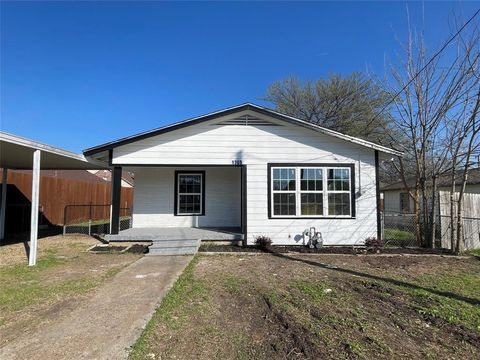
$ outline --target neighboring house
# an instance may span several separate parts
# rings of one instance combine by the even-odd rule
[[[384,208],[386,212],[401,213],[408,214],[413,213],[414,207],[414,200],[409,196],[407,191],[403,182],[397,182],[383,187],[382,190],[384,202]],[[465,189],[466,193],[480,193],[480,168],[474,168],[469,170],[468,174],[466,187]],[[438,177],[437,182],[437,187],[438,191],[451,191],[451,174],[446,174]],[[415,186],[415,179],[407,179],[407,185],[413,190]],[[459,173],[457,181],[461,181]],[[457,187],[456,191],[459,191],[457,182]]]
[[[122,171],[122,178],[121,185],[122,187],[131,188],[134,186],[134,174],[127,171]],[[105,181],[110,182],[111,180],[111,170],[89,170],[87,171],[91,173],[102,179]]]
[[[235,228],[243,234],[244,244],[253,245],[256,236],[263,235],[269,236],[275,244],[302,244],[305,240],[302,235],[305,229],[314,227],[323,234],[324,244],[337,245],[362,244],[366,238],[380,236],[380,229],[378,165],[382,154],[402,155],[397,151],[360,139],[349,136],[252,104],[245,104],[104,144],[84,151],[85,157],[108,163],[114,168],[114,190],[119,180],[122,169],[135,174],[133,228],[170,227]],[[113,191],[112,234],[118,233],[117,194]]]

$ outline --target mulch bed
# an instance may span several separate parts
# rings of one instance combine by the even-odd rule
[[[119,252],[124,250],[128,247],[124,246],[96,246],[92,248],[88,251],[95,252]]]
[[[381,248],[377,250],[373,249],[368,249],[364,247],[332,246],[327,246],[320,249],[312,249],[306,246],[272,246],[268,251],[254,246],[243,247],[235,245],[222,245],[202,244],[199,249],[199,252],[219,252],[234,253],[238,252],[243,253],[261,253],[265,252],[284,253],[289,253],[336,254],[417,254],[450,255],[448,251],[440,249],[407,248]]]
[[[135,244],[131,246],[126,252],[131,253],[143,254],[148,253],[148,246],[146,245],[139,244]]]
[[[139,244],[135,244],[129,247],[127,246],[117,246],[113,245],[105,246],[96,246],[90,249],[89,251],[97,253],[101,253],[122,252],[140,254],[148,253],[148,246]]]
[[[249,246],[245,247],[234,245],[216,245],[210,244],[206,245],[202,243],[199,249],[199,252],[215,252],[242,253],[248,252],[249,253],[261,253],[265,251],[261,249],[254,246]]]

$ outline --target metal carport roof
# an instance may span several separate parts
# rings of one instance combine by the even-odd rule
[[[105,164],[96,163],[87,161],[84,156],[55,147],[4,132],[0,132],[0,167],[3,168],[2,175],[2,189],[0,199],[0,240],[4,238],[6,203],[7,175],[8,169],[13,169],[32,170],[32,194],[30,244],[29,265],[35,265],[36,261],[38,230],[38,219],[39,195],[40,173],[40,169],[83,169],[87,170],[96,169],[106,169]]]
[[[69,151],[48,145],[4,132],[0,132],[0,167],[5,168],[15,169],[32,170],[33,164],[33,154],[35,150],[40,150],[42,154],[41,159],[41,169],[52,169],[56,170],[65,169],[83,169],[87,170],[100,169],[106,169],[105,163],[95,163],[87,160],[83,155],[74,153]]]

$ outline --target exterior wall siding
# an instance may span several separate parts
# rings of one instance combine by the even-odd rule
[[[113,152],[112,163],[124,166],[146,165],[151,167],[135,169],[135,183],[134,226],[195,226],[192,219],[173,216],[173,173],[183,165],[197,165],[202,169],[201,165],[232,165],[232,161],[239,160],[247,167],[247,242],[252,245],[257,235],[268,235],[277,244],[302,244],[304,240],[301,235],[305,229],[313,226],[322,233],[325,244],[338,245],[361,244],[367,237],[376,236],[376,202],[374,150],[298,126],[284,123],[262,115],[264,119],[282,126],[214,125],[226,119],[221,118],[149,138],[115,148]],[[328,163],[351,164],[355,165],[356,219],[268,219],[268,202],[267,163],[303,163],[307,164]],[[206,198],[206,213],[203,226],[225,222],[220,226],[231,226],[231,218],[224,210],[232,195],[224,191],[213,199]],[[217,175],[230,168],[219,169],[206,167],[206,187],[212,186],[212,197],[215,192],[214,172],[218,171]],[[228,188],[240,199],[240,184]],[[170,168],[152,168],[156,165],[175,165]],[[235,200],[240,212],[240,200]],[[237,168],[239,181],[241,171]]]
[[[385,191],[384,194],[384,208],[386,212],[392,212],[399,213],[401,212],[400,205],[400,193],[407,192],[405,191],[396,190],[392,190],[390,191]],[[410,212],[413,212],[414,205],[414,201],[410,197]]]

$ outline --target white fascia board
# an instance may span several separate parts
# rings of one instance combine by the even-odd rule
[[[63,156],[72,158],[78,160],[88,162],[84,156],[82,155],[41,143],[28,139],[7,133],[3,132],[0,132],[0,140],[27,147],[33,150],[39,150]]]

